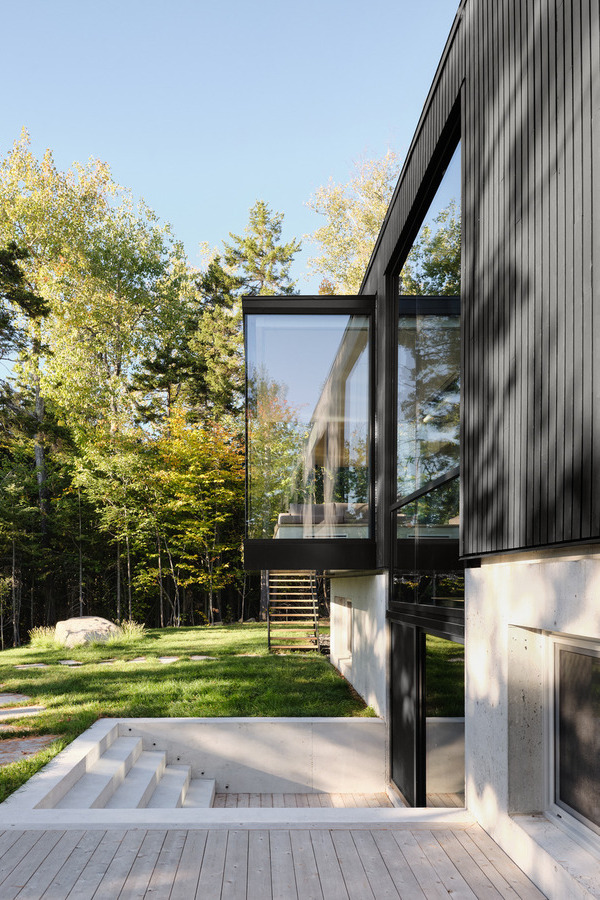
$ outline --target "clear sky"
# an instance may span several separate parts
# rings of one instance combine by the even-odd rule
[[[320,225],[320,218],[304,205],[316,188],[330,179],[347,181],[355,160],[383,156],[389,146],[404,157],[457,9],[459,0],[254,0],[17,0],[0,2],[3,35],[0,65],[3,83],[0,152],[4,156],[25,125],[30,132],[35,154],[50,148],[60,169],[93,156],[109,162],[115,180],[143,198],[184,242],[191,264],[200,265],[199,242],[219,247],[230,231],[241,234],[256,198],[285,214],[283,238],[302,237]],[[306,273],[306,259],[313,252],[306,242],[293,270],[301,292],[315,291],[319,280]]]

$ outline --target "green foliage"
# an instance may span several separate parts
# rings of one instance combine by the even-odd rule
[[[426,637],[426,715],[432,717],[464,717],[464,646],[429,634]]]
[[[283,214],[271,211],[270,207],[263,200],[258,200],[250,210],[248,224],[242,237],[230,232],[231,244],[224,243],[224,261],[240,279],[244,294],[260,295],[293,294],[295,289],[295,282],[291,280],[289,273],[294,256],[301,248],[300,242],[295,239],[285,244],[281,244]]]
[[[34,773],[60,749],[92,724],[98,717],[227,716],[361,716],[372,714],[344,680],[323,657],[317,654],[272,656],[268,653],[266,627],[262,623],[213,628],[189,628],[149,630],[136,641],[121,646],[117,643],[79,646],[69,651],[71,657],[84,663],[80,667],[72,668],[57,665],[65,649],[40,651],[30,645],[22,649],[5,651],[0,658],[4,690],[25,693],[47,710],[38,716],[17,721],[19,735],[54,734],[59,736],[58,743],[27,761],[0,769],[0,798],[4,798]],[[15,670],[14,665],[44,661],[48,668]],[[179,661],[166,666],[158,662],[160,656],[179,656]],[[216,657],[199,662],[189,659],[194,654]],[[97,665],[101,660],[116,659],[113,664]],[[146,660],[135,664],[127,661],[141,656]]]
[[[380,160],[365,160],[356,164],[351,179],[345,184],[337,184],[332,181],[318,189],[308,203],[309,207],[325,218],[326,222],[313,233],[312,240],[320,249],[319,255],[309,259],[309,266],[314,272],[323,275],[322,289],[318,293],[353,294],[358,293],[376,240],[386,213],[400,170],[399,157],[391,150]]]
[[[55,649],[60,646],[55,637],[55,628],[50,626],[36,626],[28,631],[30,647],[37,649]]]
[[[421,229],[408,256],[400,276],[400,293],[404,294],[460,296],[461,260],[461,227],[460,212],[457,208],[456,203],[453,199],[446,208],[441,210],[434,218],[431,224],[425,224]]]
[[[112,648],[116,645],[125,645],[134,644],[138,645],[147,635],[145,624],[136,622],[132,620],[123,620],[120,624],[121,633],[111,634],[106,642]]]

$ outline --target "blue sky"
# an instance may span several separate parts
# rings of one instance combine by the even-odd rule
[[[259,198],[285,214],[283,238],[300,237],[318,227],[321,220],[304,205],[316,188],[330,179],[346,182],[356,159],[381,157],[389,147],[405,155],[458,5],[458,0],[304,0],[300,4],[272,0],[205,2],[201,0],[33,0],[2,4],[3,43],[0,67],[4,84],[0,152],[4,156],[25,125],[31,133],[34,153],[51,147],[58,167],[67,169],[73,161],[98,157],[109,163],[115,180],[146,200],[185,245],[191,264],[200,265],[199,242],[219,247],[230,231],[242,233],[252,204]],[[294,264],[301,292],[315,291],[319,280],[306,274],[306,259],[312,252],[307,245]]]

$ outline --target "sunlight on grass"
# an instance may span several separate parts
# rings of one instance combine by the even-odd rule
[[[0,798],[8,795],[99,717],[326,716],[369,716],[373,714],[327,660],[318,654],[269,655],[265,625],[258,623],[233,626],[146,630],[136,638],[65,649],[52,644],[46,647],[31,646],[0,652],[0,690],[23,694],[47,710],[38,716],[11,723],[19,726],[10,736],[26,736],[50,733],[60,735],[60,741],[30,758],[0,769]],[[47,668],[15,669],[16,664],[47,663]],[[83,664],[75,669],[58,663],[67,657]],[[177,656],[179,661],[164,665],[158,657]],[[192,662],[190,655],[216,657]],[[143,662],[130,662],[143,656]]]

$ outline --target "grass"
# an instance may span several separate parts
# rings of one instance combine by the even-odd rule
[[[433,717],[464,717],[464,646],[460,644],[431,635],[427,633],[426,638],[426,715]]]
[[[0,768],[0,802],[100,717],[243,716],[366,716],[373,714],[325,658],[316,654],[270,655],[267,650],[266,625],[258,623],[223,627],[149,630],[133,640],[130,633],[124,639],[65,650],[49,642],[43,647],[32,646],[0,652],[0,691],[26,694],[32,703],[47,707],[39,716],[15,721],[19,732],[6,732],[0,722],[0,738],[56,733],[58,741],[28,759]],[[49,668],[17,670],[14,665],[44,662]],[[59,660],[69,658],[83,663],[75,668],[59,665]],[[180,656],[179,661],[166,665],[159,662],[159,656]],[[191,654],[214,656],[214,660],[190,661]],[[145,662],[132,664],[126,661],[144,655]],[[109,665],[97,665],[108,658],[117,660]]]

